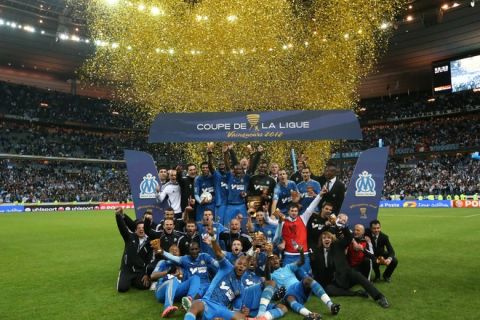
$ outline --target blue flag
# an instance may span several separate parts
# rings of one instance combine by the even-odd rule
[[[320,140],[349,139],[362,140],[362,134],[359,122],[354,112],[350,110],[323,110],[319,111],[309,110],[298,110],[294,111],[248,112],[212,112],[190,113],[164,113],[157,115],[150,129],[149,143],[170,142],[228,141],[267,141],[290,140]]]
[[[144,152],[129,150],[124,150],[124,157],[126,161],[130,187],[135,209],[137,219],[141,219],[145,211],[149,209],[152,210],[153,216],[153,220],[157,222],[163,219],[164,211],[167,201],[161,203],[156,200],[157,186],[160,186],[160,182],[154,161],[151,155]]]
[[[349,224],[352,228],[356,224],[361,224],[368,228],[369,222],[377,218],[380,201],[382,194],[385,174],[388,156],[388,147],[382,148],[374,148],[363,151],[358,160],[353,175],[350,180],[340,212],[345,213],[349,216]]]

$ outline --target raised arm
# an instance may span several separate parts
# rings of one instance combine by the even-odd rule
[[[144,222],[144,228],[145,234],[151,239],[149,240],[161,238],[160,237],[162,233],[161,231],[152,230],[151,226],[152,222],[150,218],[145,217]]]
[[[323,196],[326,192],[326,189],[322,189],[322,190],[315,198],[307,208],[304,213],[300,216],[303,221],[305,225],[309,222],[308,221],[315,210],[318,206]]]
[[[127,227],[125,222],[124,217],[123,209],[121,208],[116,208],[115,210],[115,214],[117,226],[121,235],[125,242],[129,240],[129,236],[130,232]]]
[[[207,156],[208,166],[209,170],[212,175],[214,174],[215,170],[213,163],[213,149],[214,145],[213,142],[209,142],[208,144],[207,142]]]

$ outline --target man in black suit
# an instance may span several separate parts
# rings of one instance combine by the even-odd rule
[[[345,249],[352,240],[353,236],[347,226],[338,226],[341,231],[339,233],[341,237],[337,240],[334,234],[328,231],[323,232],[321,238],[321,245],[316,247],[313,251],[312,258],[312,269],[314,277],[325,289],[327,293],[332,296],[359,296],[368,297],[369,294],[382,308],[388,308],[389,304],[385,296],[367,279],[360,273],[349,266],[347,260],[345,253]],[[360,290],[355,292],[349,289],[356,284],[361,285],[366,291]]]
[[[149,273],[147,269],[149,262],[153,259],[152,249],[145,234],[143,222],[137,222],[135,228],[135,232],[132,232],[128,229],[123,211],[120,207],[115,210],[116,216],[116,220],[119,231],[125,243],[124,251],[121,262],[120,270],[117,282],[117,292],[127,292],[131,286],[144,290],[149,288],[151,283],[150,279],[148,275]]]
[[[323,176],[311,178],[319,182],[322,187],[327,189],[328,193],[324,195],[318,207],[321,208],[324,202],[330,202],[333,206],[333,213],[338,214],[343,202],[345,195],[346,190],[345,186],[336,176],[337,172],[337,168],[335,162],[328,162],[324,172]]]
[[[382,264],[387,266],[383,274],[383,279],[387,282],[391,282],[391,277],[394,271],[398,264],[394,249],[389,240],[389,236],[381,232],[381,225],[379,220],[372,220],[370,223],[370,229],[366,233],[370,238],[372,243],[374,255],[377,258],[373,260],[373,269],[375,273],[374,281],[380,280],[380,265]]]

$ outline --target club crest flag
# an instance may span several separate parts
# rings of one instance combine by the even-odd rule
[[[124,150],[124,157],[126,161],[130,188],[134,204],[137,219],[142,218],[145,211],[149,209],[152,210],[153,216],[153,220],[157,222],[163,219],[164,210],[167,206],[167,200],[161,203],[157,201],[156,196],[157,189],[160,185],[158,174],[153,158],[150,154],[143,152],[131,150]]]
[[[388,157],[388,146],[381,148],[374,148],[366,150],[361,153],[356,165],[354,172],[349,183],[343,203],[340,212],[345,213],[349,216],[349,224],[352,228],[356,224],[361,224],[368,228],[370,221],[377,219],[378,211],[383,190],[384,178]]]
[[[247,112],[234,112],[170,113],[158,114],[150,129],[149,143],[178,142],[223,141],[267,141],[290,140],[328,140],[339,139],[362,140],[362,135],[358,119],[352,110],[324,110],[318,111],[310,110],[304,111],[298,110],[296,111]]]

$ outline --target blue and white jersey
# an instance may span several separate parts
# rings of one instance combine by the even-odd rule
[[[162,260],[158,262],[153,272],[164,272],[169,270],[174,266],[175,266],[174,262],[167,260]],[[175,277],[171,274],[168,274],[158,280],[157,285],[157,286],[166,281],[171,279]]]
[[[246,254],[242,252],[241,252],[237,255],[231,252],[224,252],[225,256],[225,259],[226,257],[228,261],[234,265],[236,261],[240,256],[244,256]]]
[[[241,196],[242,192],[246,194],[247,192],[250,176],[246,174],[238,178],[231,172],[227,172],[226,174],[228,189],[228,197],[227,204],[241,204],[245,203],[245,198]]]
[[[211,256],[205,253],[200,253],[198,257],[194,259],[189,255],[178,257],[165,252],[164,255],[166,258],[172,261],[181,266],[184,270],[184,275],[186,279],[196,274],[200,279],[201,286],[208,285],[210,284],[210,277],[208,271],[208,267],[211,266],[218,267],[218,262]]]
[[[274,237],[276,232],[277,226],[268,224],[263,224],[265,225],[261,226],[255,223],[254,226],[254,232],[262,232],[265,236],[268,242],[273,242]]]
[[[236,298],[241,297],[244,291],[244,286],[243,286],[241,278],[238,278],[235,272],[232,264],[225,258],[219,261],[220,267],[209,288],[209,289],[204,297],[209,299],[214,302],[226,306],[232,306],[237,309],[238,309],[242,306],[240,305],[236,305],[235,301],[240,301],[241,304],[241,300]]]
[[[297,264],[298,263],[292,263],[280,268],[279,268],[272,273],[271,272],[271,277],[276,283],[278,287],[284,287],[287,289],[292,285],[300,281],[296,277],[295,273],[299,268]]]
[[[292,202],[291,191],[298,191],[297,186],[294,181],[288,180],[286,185],[282,184],[281,182],[277,183],[275,187],[273,196],[273,200],[277,200],[277,207],[281,212],[285,214],[287,213],[289,204]]]
[[[218,240],[220,237],[220,233],[221,233],[227,229],[221,224],[214,221],[213,226],[213,230]],[[214,256],[214,252],[211,246],[202,241],[201,240],[200,247],[200,248],[202,252],[210,254],[212,256]],[[202,223],[197,223],[197,229],[200,236],[201,237],[208,232]]]
[[[228,192],[228,185],[226,173],[222,174],[219,170],[215,170],[214,175],[215,199],[215,205],[218,206],[225,205],[227,204]]]
[[[256,274],[256,273],[249,270],[246,270],[242,277],[242,282],[245,288],[251,287],[251,286],[262,283],[262,278]]]
[[[300,213],[303,213],[310,204],[320,192],[321,188],[320,184],[316,181],[311,179],[312,180],[306,181],[308,182],[303,181],[298,184],[297,186],[298,192],[299,192],[301,197],[300,203],[302,206],[302,210],[301,208]],[[315,191],[315,196],[311,197],[308,194],[307,190],[309,187],[313,188],[314,193]]]
[[[215,192],[214,179],[213,175],[210,175],[206,176],[200,175],[195,178],[194,186],[194,190],[195,198],[198,203],[200,203],[200,197],[202,193],[207,192],[211,193],[213,198],[212,197],[212,202],[215,203]]]

